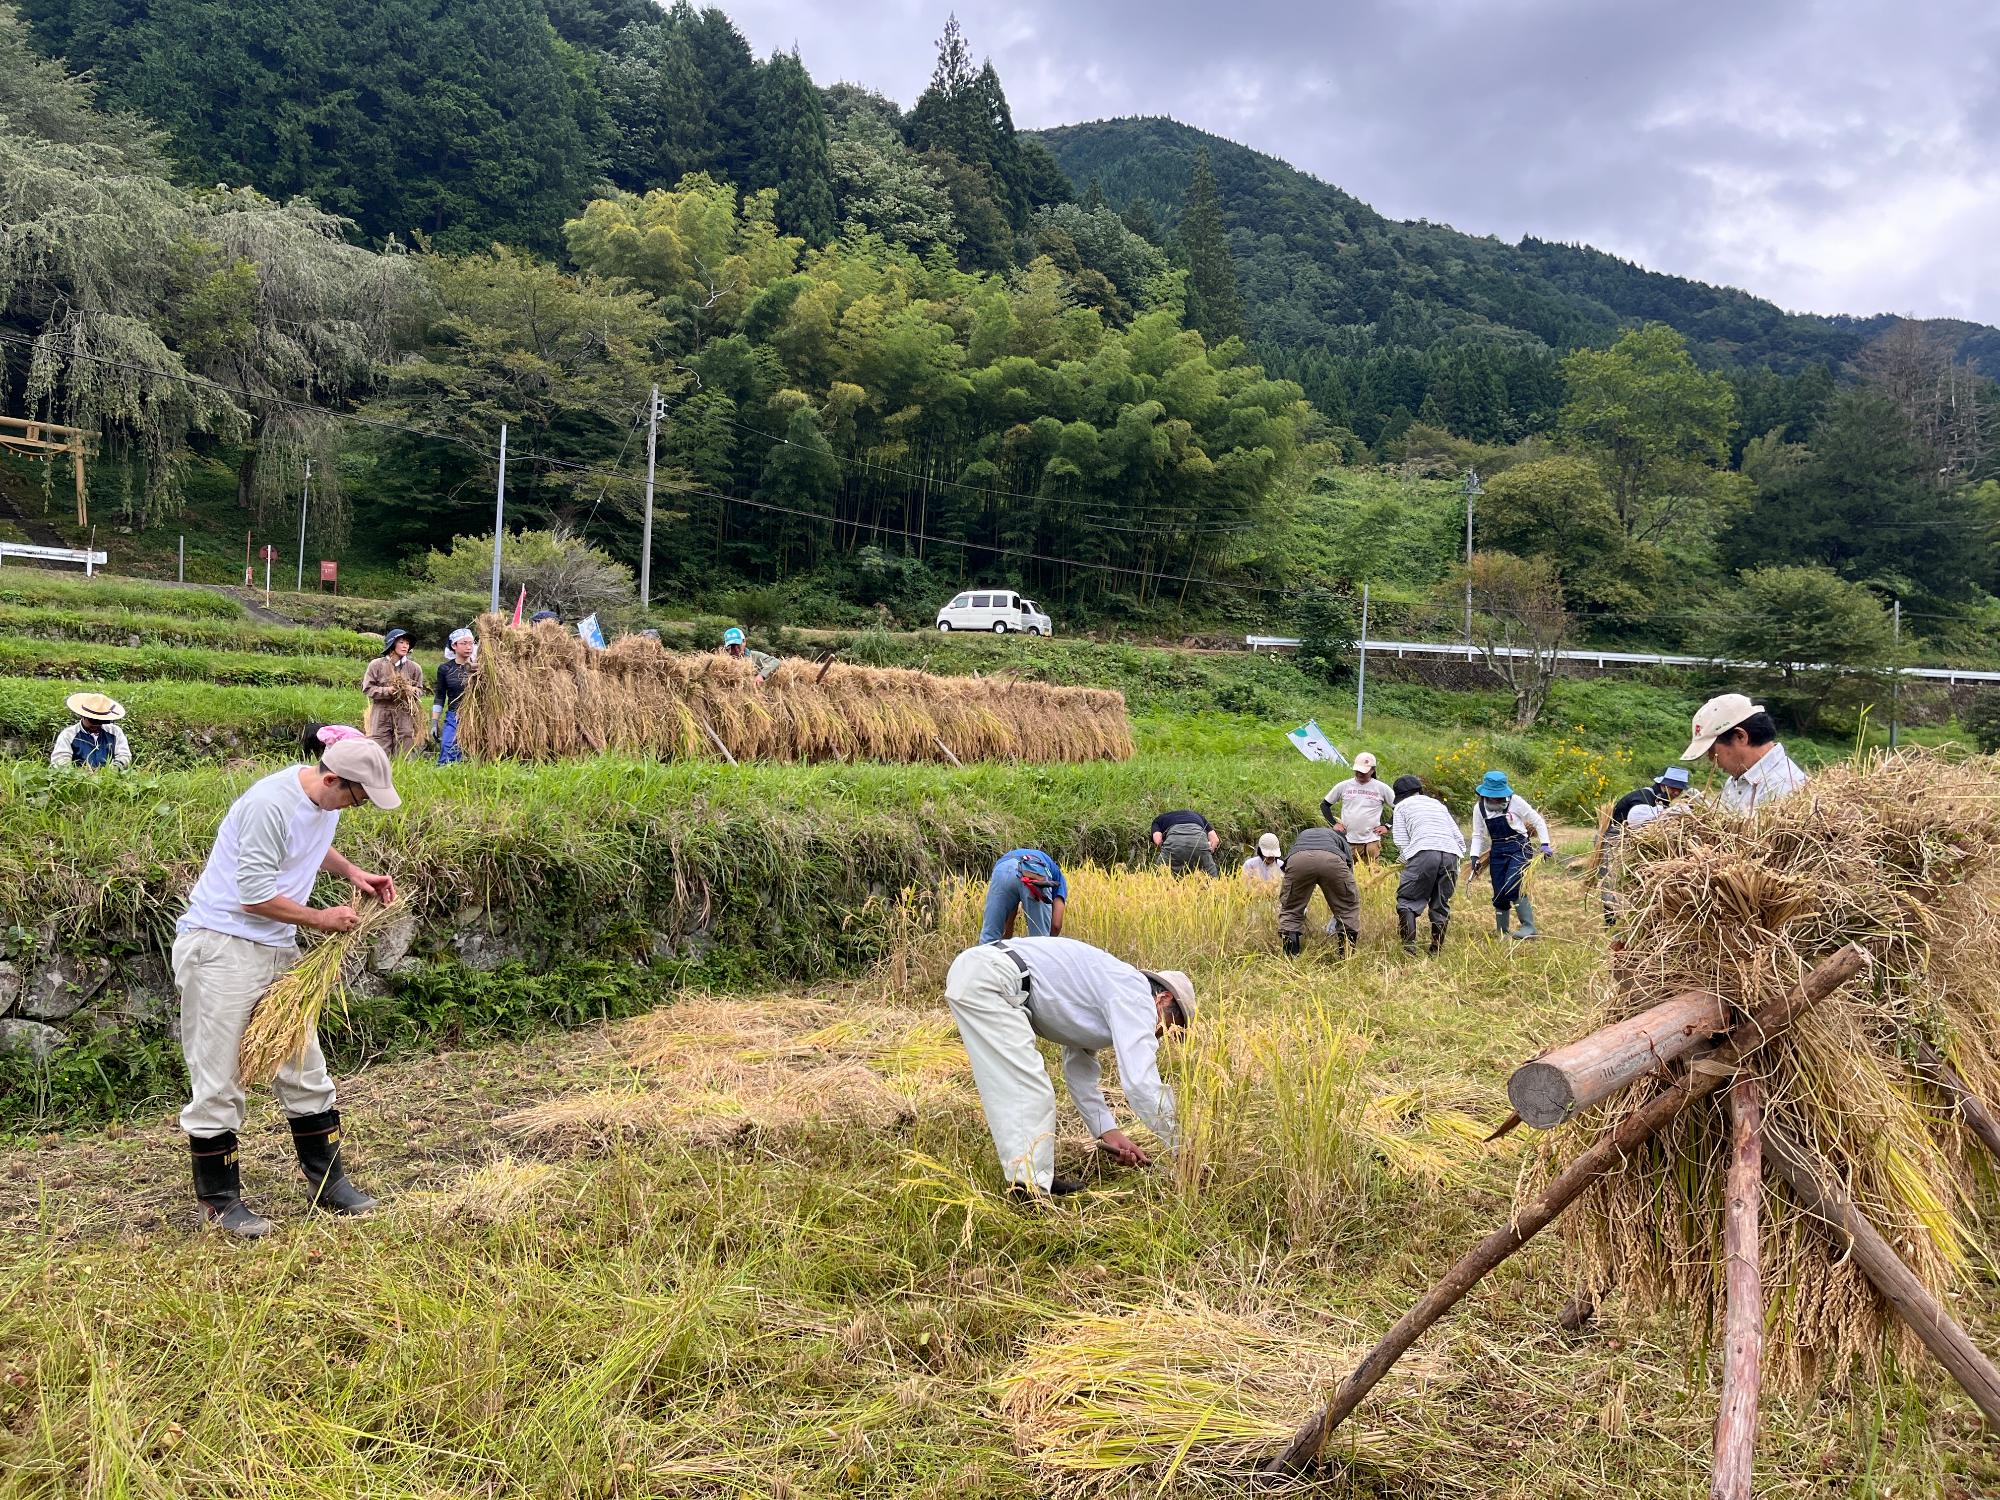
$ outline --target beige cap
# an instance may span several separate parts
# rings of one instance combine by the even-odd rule
[[[325,747],[319,762],[327,771],[361,786],[373,806],[391,811],[400,805],[401,798],[394,788],[390,761],[383,749],[371,739],[343,739]]]
[[[1283,848],[1277,834],[1268,832],[1260,837],[1257,848],[1260,854],[1268,858],[1278,858]]]
[[[1361,773],[1373,774],[1377,767],[1377,760],[1373,752],[1362,752],[1356,756],[1352,764],[1355,771]]]
[[[1195,1008],[1195,998],[1193,986],[1188,976],[1182,971],[1147,971],[1142,971],[1157,985],[1166,989],[1174,996],[1184,1019],[1191,1022]]]
[[[126,711],[120,703],[101,693],[80,692],[70,695],[65,701],[66,709],[75,716],[101,722],[115,722],[124,718]]]
[[[1765,711],[1763,707],[1741,693],[1729,693],[1712,698],[1702,705],[1692,719],[1692,741],[1679,759],[1689,760],[1705,757],[1717,738],[1735,728],[1754,715]]]

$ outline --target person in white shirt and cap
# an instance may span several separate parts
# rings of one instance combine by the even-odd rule
[[[240,1238],[258,1238],[272,1231],[273,1223],[242,1200],[237,1134],[245,1121],[246,1097],[238,1066],[240,1043],[252,1011],[271,983],[298,961],[297,929],[350,932],[361,920],[351,905],[310,906],[316,876],[324,870],[388,905],[396,899],[393,878],[361,869],[332,847],[342,810],[368,804],[389,811],[400,805],[387,752],[370,738],[354,737],[325,742],[314,764],[294,764],[260,779],[230,806],[176,929],[171,968],[180,997],[180,1043],[190,1075],[190,1100],[179,1116],[189,1142],[196,1196],[208,1224]],[[376,1202],[347,1179],[340,1153],[341,1125],[334,1088],[317,1037],[309,1035],[301,1052],[281,1066],[271,1085],[290,1121],[295,1150],[315,1208],[345,1215],[366,1214]]]
[[[1619,855],[1626,834],[1641,828],[1670,808],[1690,790],[1690,778],[1686,768],[1676,765],[1667,767],[1650,785],[1626,793],[1614,803],[1602,834],[1598,850],[1600,895],[1607,929],[1615,925],[1619,905],[1616,888],[1619,866]]]
[[[1538,936],[1532,905],[1523,886],[1532,857],[1528,835],[1531,828],[1545,861],[1553,856],[1548,826],[1537,810],[1513,789],[1505,772],[1491,769],[1479,783],[1471,816],[1473,873],[1490,866],[1496,931],[1501,935],[1532,941]],[[1519,928],[1509,933],[1510,910],[1519,913]]]
[[[121,704],[103,694],[80,692],[67,697],[65,706],[78,720],[58,734],[51,751],[49,766],[94,770],[110,765],[120,769],[129,768],[132,758],[128,741],[118,722],[125,717],[126,711]]]
[[[1036,1039],[1062,1047],[1062,1069],[1073,1101],[1101,1148],[1129,1167],[1149,1164],[1149,1155],[1121,1131],[1103,1097],[1097,1053],[1112,1048],[1126,1101],[1164,1146],[1173,1148],[1177,1135],[1173,1095],[1159,1073],[1158,1044],[1168,1028],[1185,1028],[1194,1010],[1194,986],[1181,971],[1143,971],[1090,944],[1061,937],[1026,937],[974,946],[957,955],[946,977],[945,998],[965,1044],[982,1106],[1011,1196],[1076,1193],[1084,1183],[1055,1174],[1056,1100]]]
[[[1328,823],[1346,839],[1355,864],[1374,864],[1380,860],[1380,841],[1385,830],[1385,810],[1393,807],[1395,800],[1393,789],[1376,775],[1377,759],[1370,751],[1356,755],[1352,768],[1354,775],[1331,788],[1322,802],[1322,813]]]
[[[1268,832],[1259,838],[1257,851],[1243,861],[1240,873],[1245,882],[1259,890],[1274,890],[1282,883],[1284,872],[1281,842],[1275,833]]]
[[[1776,725],[1765,708],[1744,695],[1733,693],[1713,697],[1692,718],[1692,739],[1682,759],[1707,758],[1728,776],[1719,801],[1728,810],[1748,814],[1805,786],[1808,780],[1806,773],[1792,761],[1777,738]]]
[[[1436,955],[1444,944],[1460,862],[1465,852],[1465,839],[1445,804],[1427,794],[1420,779],[1412,774],[1397,778],[1391,837],[1397,846],[1402,867],[1396,897],[1399,931],[1405,953],[1415,955],[1418,915],[1429,913],[1429,952]]]

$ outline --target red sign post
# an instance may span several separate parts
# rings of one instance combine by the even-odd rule
[[[321,560],[319,564],[319,576],[322,586],[332,585],[334,593],[338,594],[338,567],[337,562],[330,560]]]

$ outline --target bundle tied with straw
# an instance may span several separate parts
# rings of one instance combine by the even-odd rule
[[[1813,1151],[1935,1295],[1950,1292],[1992,1259],[1977,1228],[1969,1137],[1911,1065],[1924,1043],[1938,1050],[1979,1098],[2000,1100],[2000,1094],[2000,768],[1990,758],[1959,762],[1916,749],[1832,769],[1747,818],[1708,803],[1688,804],[1624,838],[1622,879],[1632,906],[1623,946],[1599,988],[1596,1028],[1638,1013],[1667,995],[1702,989],[1720,996],[1735,1021],[1850,942],[1869,951],[1873,978],[1829,995],[1757,1056],[1767,1128]],[[1589,1192],[1562,1221],[1576,1290],[1593,1297],[1614,1283],[1639,1305],[1688,1317],[1697,1341],[1712,1333],[1723,1296],[1723,1227],[1729,1124],[1718,1104],[1689,1111]],[[1768,1305],[1766,1379],[1790,1389],[1875,1366],[1893,1338],[1900,1354],[1915,1352],[1875,1291],[1773,1179],[1767,1182],[1761,1257]],[[1526,1188],[1535,1189],[1599,1135],[1590,1121],[1547,1137]],[[1606,1129],[1667,1086],[1658,1078],[1630,1089],[1593,1113]]]
[[[338,997],[387,917],[389,908],[371,898],[355,903],[360,924],[347,932],[328,935],[312,945],[298,961],[271,983],[254,1007],[239,1046],[239,1079],[246,1087],[269,1082],[286,1063],[301,1056],[329,1002]]]

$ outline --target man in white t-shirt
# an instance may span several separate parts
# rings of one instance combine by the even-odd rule
[[[1322,812],[1328,823],[1346,838],[1355,863],[1378,863],[1387,809],[1393,808],[1395,796],[1391,787],[1377,776],[1377,759],[1371,752],[1357,754],[1353,764],[1354,775],[1331,788],[1322,802]]]
[[[325,870],[387,904],[396,897],[392,877],[362,870],[332,847],[341,811],[367,802],[386,810],[399,806],[387,753],[373,741],[354,737],[325,746],[318,766],[294,765],[259,780],[230,807],[177,928],[171,963],[181,998],[181,1044],[190,1074],[191,1097],[179,1120],[190,1141],[196,1194],[206,1222],[238,1237],[259,1238],[273,1229],[272,1221],[254,1212],[242,1199],[237,1134],[245,1119],[245,1094],[237,1067],[241,1040],[252,1011],[270,984],[298,960],[297,928],[308,927],[332,933],[352,930],[360,921],[352,906],[309,906],[316,875]],[[347,1180],[340,1159],[340,1119],[318,1039],[309,1036],[303,1051],[280,1068],[272,1087],[290,1120],[296,1151],[316,1207],[343,1214],[366,1214],[376,1202]]]

